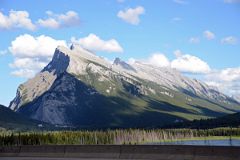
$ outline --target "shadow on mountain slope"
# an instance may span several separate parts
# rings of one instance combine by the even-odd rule
[[[101,94],[91,87],[80,81],[70,74],[65,73],[58,77],[55,81],[51,88],[42,95],[33,101],[21,107],[18,112],[31,118],[53,124],[64,126],[73,126],[83,128],[133,128],[156,127],[162,126],[164,124],[172,123],[176,120],[184,120],[184,118],[166,113],[150,110],[156,104],[159,106],[158,110],[165,110],[162,108],[168,107],[172,109],[176,109],[180,108],[166,103],[150,103],[144,107],[139,107],[138,105],[131,103],[131,99],[141,98],[131,95],[131,94],[120,97],[106,96]],[[187,110],[178,110],[187,113]]]

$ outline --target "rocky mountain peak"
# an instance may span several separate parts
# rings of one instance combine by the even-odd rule
[[[54,74],[58,74],[64,72],[68,67],[70,62],[70,58],[69,54],[70,54],[67,48],[60,46],[55,50],[52,60],[41,72],[47,71],[51,73],[52,72],[54,72]]]
[[[117,59],[116,57],[113,63],[114,64],[119,65],[117,64],[121,63],[121,59],[117,57]]]
[[[129,64],[117,57],[118,58],[115,58],[113,65],[119,66],[124,69],[136,72],[135,68],[133,67]]]
[[[83,47],[80,45],[76,43],[72,43],[70,47],[70,50],[83,50]]]

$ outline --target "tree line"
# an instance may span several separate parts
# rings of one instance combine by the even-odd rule
[[[0,146],[9,146],[16,145],[14,146],[23,145],[82,145],[113,144],[140,144],[160,142],[187,139],[198,137],[224,136],[240,136],[240,128],[216,128],[214,129],[153,129],[149,130],[143,129],[132,129],[122,130],[118,129],[114,130],[98,131],[53,131],[31,132],[22,132],[24,133],[16,132],[0,132]]]

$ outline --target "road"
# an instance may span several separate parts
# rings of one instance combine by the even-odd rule
[[[144,159],[173,160],[177,160],[181,159],[188,160],[198,159],[205,160],[240,160],[240,147],[218,146],[206,146],[174,145],[48,145],[44,146],[0,146],[0,160],[91,160],[106,159],[110,160],[119,159]]]
[[[0,160],[105,160],[105,159],[93,158],[95,159],[89,158],[54,158],[38,157],[0,157]],[[106,159],[108,160],[117,160],[115,159]],[[120,159],[123,160],[130,160],[128,159]]]

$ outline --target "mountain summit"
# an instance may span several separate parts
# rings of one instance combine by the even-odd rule
[[[136,72],[136,71],[132,66],[127,63],[123,61],[119,58],[116,58],[114,61],[113,65],[120,66],[122,68],[124,69],[122,70],[127,70]]]
[[[117,57],[113,64],[83,48],[77,45],[72,45],[70,49],[60,46],[56,49],[53,57],[50,63],[39,73],[35,77],[20,85],[18,88],[16,96],[9,107],[13,110],[34,119],[61,126],[71,126],[81,128],[103,128],[158,127],[178,121],[197,119],[211,117],[217,117],[229,113],[233,113],[240,110],[240,103],[203,83],[197,80],[193,80],[182,75],[176,70],[169,68],[158,67],[148,64],[140,62],[136,62],[130,65]]]

